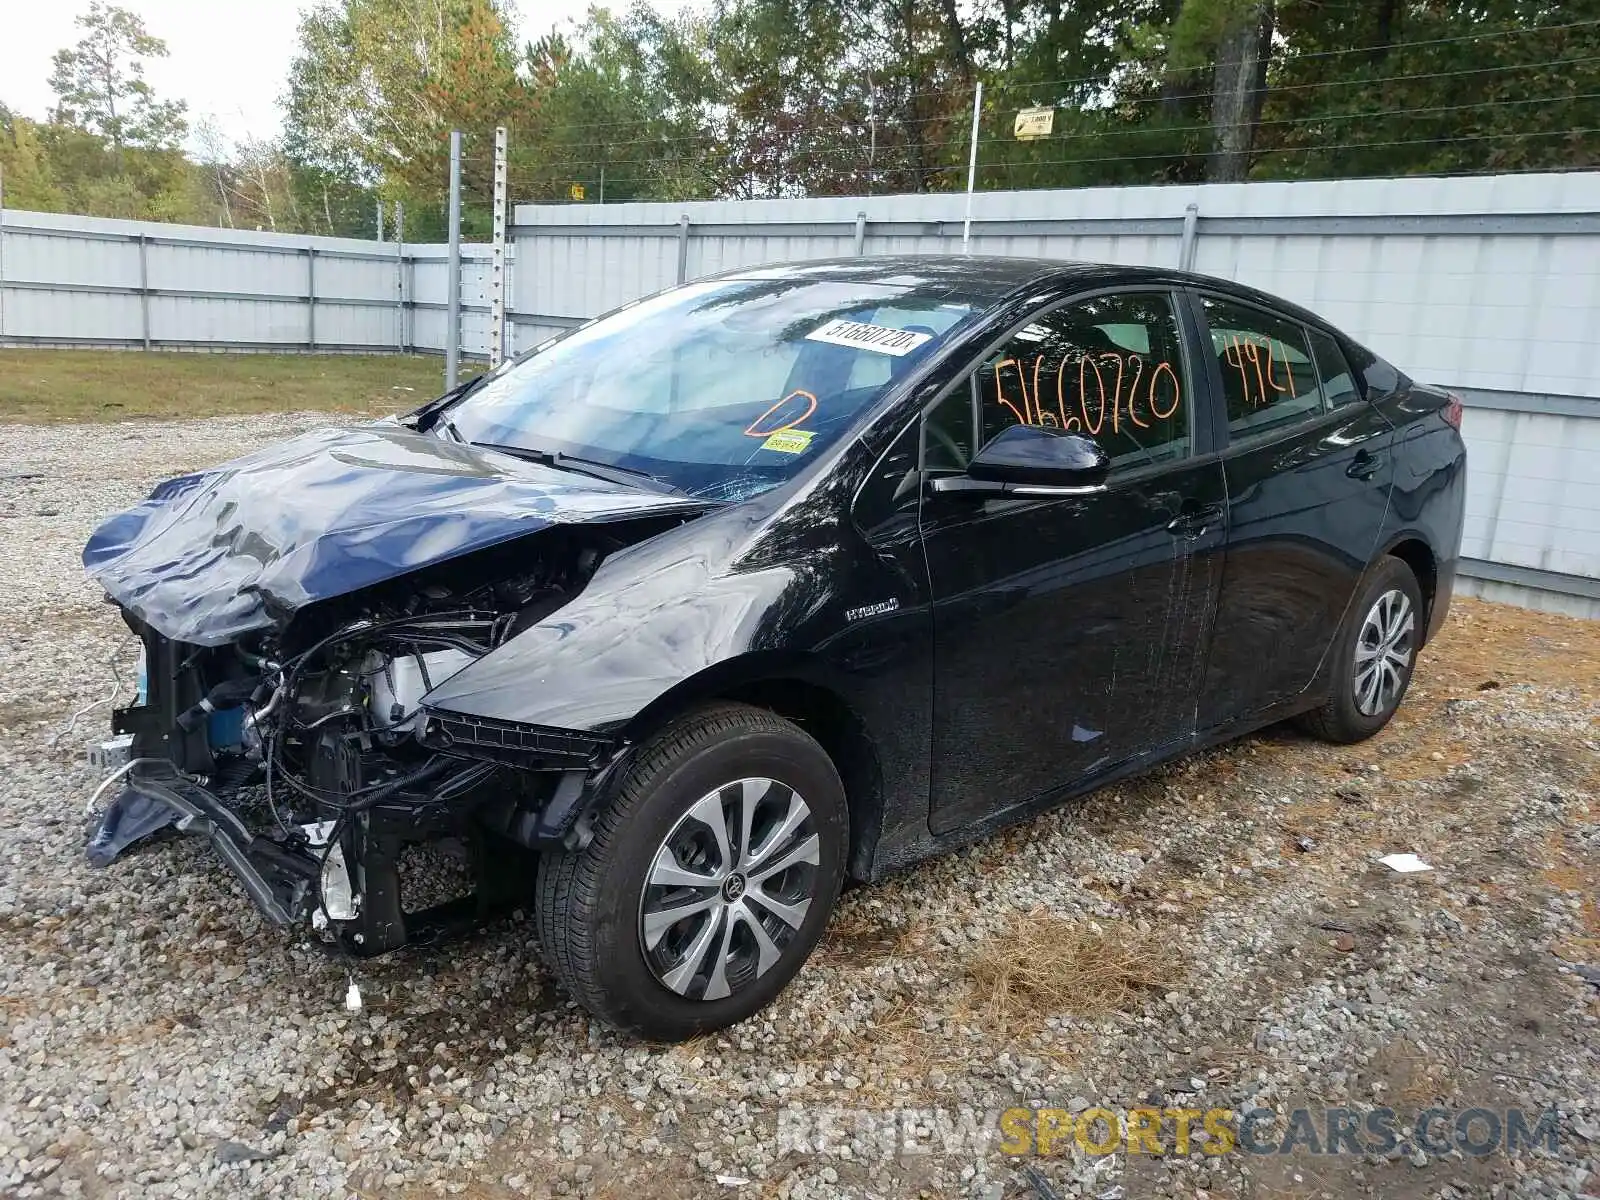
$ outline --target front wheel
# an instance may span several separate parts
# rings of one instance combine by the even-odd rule
[[[1332,667],[1333,689],[1325,705],[1301,718],[1303,725],[1315,736],[1337,743],[1351,743],[1368,738],[1384,727],[1393,716],[1409,686],[1421,641],[1422,600],[1417,580],[1407,564],[1388,556],[1375,567],[1362,588],[1331,653],[1337,656]]]
[[[820,938],[842,884],[847,843],[847,808],[842,784],[828,754],[802,730],[771,712],[727,703],[698,710],[676,720],[641,747],[608,805],[596,816],[593,840],[580,851],[548,851],[541,860],[537,923],[546,961],[565,988],[592,1013],[619,1029],[663,1041],[677,1041],[741,1021],[769,1003],[797,972]]]

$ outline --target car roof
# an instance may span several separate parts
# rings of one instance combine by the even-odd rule
[[[954,286],[977,298],[999,299],[1046,277],[1077,273],[1079,269],[1091,269],[1094,265],[1033,258],[944,254],[920,255],[878,255],[822,259],[771,264],[728,271],[721,278],[758,279],[810,279],[847,281],[905,287]]]
[[[849,281],[907,287],[951,287],[976,300],[991,304],[1042,285],[1091,288],[1136,284],[1198,287],[1265,304],[1318,326],[1331,329],[1326,320],[1292,302],[1232,281],[1171,268],[1098,263],[1072,259],[953,254],[869,255],[778,263],[730,270],[716,277],[728,279],[809,279]]]

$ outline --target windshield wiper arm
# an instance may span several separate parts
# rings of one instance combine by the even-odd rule
[[[641,470],[603,463],[553,450],[541,450],[512,445],[476,442],[471,444],[558,469],[568,470],[626,486],[646,486],[648,490],[687,497],[686,492],[662,479]]]

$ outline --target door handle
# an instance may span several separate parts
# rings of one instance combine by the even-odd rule
[[[1167,530],[1174,535],[1192,538],[1202,536],[1214,522],[1220,521],[1223,515],[1223,508],[1221,504],[1210,504],[1199,506],[1188,507],[1166,525]]]
[[[1373,454],[1365,450],[1360,450],[1345,473],[1352,478],[1360,480],[1369,480],[1384,466],[1384,459],[1382,455]]]

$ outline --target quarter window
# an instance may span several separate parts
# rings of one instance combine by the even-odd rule
[[[1304,330],[1299,324],[1247,306],[1206,298],[1203,304],[1221,374],[1230,434],[1237,438],[1248,438],[1296,423],[1322,411],[1324,402]]]
[[[1029,322],[981,365],[972,380],[979,408],[981,445],[1014,423],[1058,428],[1096,438],[1109,455],[1114,469],[1185,457],[1190,449],[1189,410],[1190,391],[1179,328],[1168,294],[1114,294],[1068,305]]]
[[[1351,370],[1344,355],[1335,339],[1321,330],[1308,329],[1308,336],[1323,388],[1329,407],[1335,407],[1362,399],[1354,379]]]
[[[972,398],[967,388],[958,387],[948,395],[925,416],[924,423],[923,467],[928,471],[964,472],[974,454]]]

